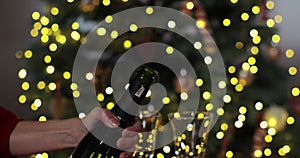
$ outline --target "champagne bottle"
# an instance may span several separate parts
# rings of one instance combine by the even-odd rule
[[[129,109],[133,101],[138,104],[141,104],[147,93],[151,85],[152,84],[158,82],[158,73],[152,69],[144,65],[138,67],[131,76],[129,82],[129,87],[125,93],[117,103],[110,111],[115,114],[118,119],[119,119],[120,123],[119,127],[124,128],[131,126],[136,122],[136,116],[127,113],[125,109]],[[103,140],[100,140],[93,135],[90,131],[83,139],[76,148],[70,158],[118,158],[123,151],[120,150],[103,143]],[[122,107],[118,107],[118,103],[120,103]],[[138,109],[136,109],[136,113],[138,113]]]

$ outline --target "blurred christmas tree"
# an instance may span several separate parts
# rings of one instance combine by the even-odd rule
[[[32,12],[33,27],[30,32],[31,36],[39,40],[28,50],[16,54],[17,58],[26,60],[28,64],[25,68],[20,69],[19,74],[24,92],[19,98],[20,104],[29,104],[32,111],[39,111],[43,114],[38,120],[55,118],[59,119],[78,116],[72,99],[80,96],[80,89],[77,84],[71,82],[73,63],[80,44],[85,42],[85,37],[98,22],[104,20],[108,23],[113,20],[111,15],[123,10],[139,6],[162,6],[176,9],[185,13],[196,19],[198,25],[207,29],[213,37],[223,57],[227,72],[227,82],[219,82],[219,88],[227,88],[227,93],[224,97],[224,108],[218,111],[220,118],[210,133],[206,157],[299,157],[297,134],[300,129],[296,128],[299,124],[296,120],[296,116],[300,114],[297,102],[299,87],[289,87],[289,77],[297,74],[297,68],[293,67],[286,68],[279,65],[283,55],[279,47],[280,37],[277,33],[276,25],[282,22],[282,16],[270,17],[269,12],[276,4],[271,0],[263,0],[243,1],[233,0],[219,1],[167,0],[163,1],[147,0],[68,0],[64,1],[58,0],[47,1],[43,12]],[[148,28],[138,29],[132,26],[132,32],[121,35],[116,32],[111,32],[111,38],[118,38],[107,48],[108,52],[104,55],[108,60],[98,65],[97,73],[86,74],[86,79],[95,82],[99,102],[110,103],[111,99],[110,75],[113,64],[123,52],[135,45],[152,41],[166,43],[183,52],[194,66],[200,69],[197,81],[185,81],[187,90],[190,84],[195,84],[200,87],[203,100],[199,104],[208,111],[212,108],[208,101],[211,97],[208,71],[205,64],[201,58],[192,56],[193,47],[182,38],[175,34],[164,30]],[[163,101],[167,109],[174,109],[174,105],[178,104],[181,91],[177,89],[176,84],[179,79],[170,79],[175,76],[166,67],[159,66],[161,72],[168,72],[161,77],[161,81],[168,87],[168,96]],[[293,50],[289,49],[285,51],[286,58],[292,58],[294,54]]]

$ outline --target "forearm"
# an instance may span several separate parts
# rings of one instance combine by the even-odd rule
[[[19,155],[23,155],[42,152],[45,151],[50,151],[67,148],[75,147],[88,131],[87,130],[82,123],[80,119],[74,118],[75,119],[61,120],[52,120],[44,122],[23,121],[19,122],[13,131],[10,137],[10,149],[11,153],[15,156]]]

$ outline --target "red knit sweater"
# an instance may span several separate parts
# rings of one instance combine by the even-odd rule
[[[5,109],[0,106],[0,157],[3,158],[10,158],[12,157],[10,153],[9,146],[9,139],[11,134],[13,130],[17,124],[21,119],[17,118],[16,115],[9,111]]]

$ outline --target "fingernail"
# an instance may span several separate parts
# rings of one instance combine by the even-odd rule
[[[113,126],[118,127],[120,123],[118,119],[116,117],[112,117],[111,121],[112,121]]]

